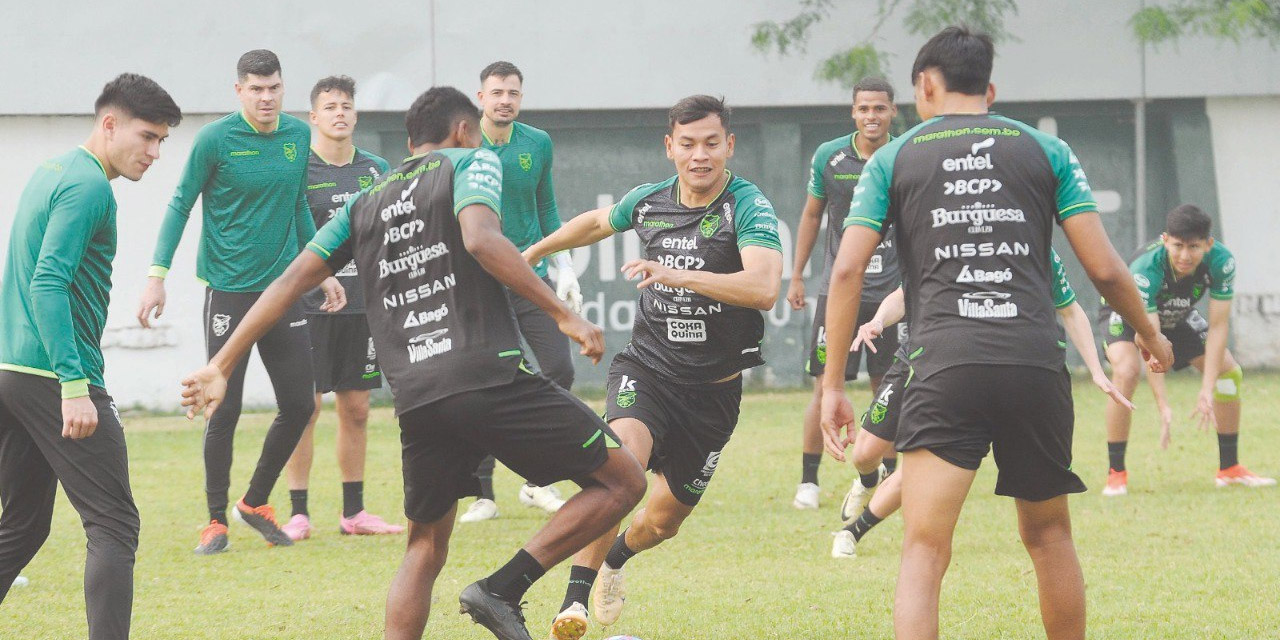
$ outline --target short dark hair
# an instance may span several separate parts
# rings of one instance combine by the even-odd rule
[[[466,95],[455,88],[447,86],[433,87],[419,96],[410,107],[405,116],[405,125],[408,132],[411,146],[415,147],[428,143],[438,143],[447,138],[455,123],[462,117],[478,125],[481,115],[479,110]]]
[[[1169,211],[1166,217],[1166,226],[1165,231],[1167,235],[1182,239],[1206,239],[1210,237],[1212,221],[1209,215],[1197,206],[1190,204],[1182,204]]]
[[[281,72],[281,64],[275,53],[266,49],[256,49],[244,53],[238,60],[236,69],[238,80],[245,80],[249,74],[266,77]]]
[[[947,91],[970,95],[982,95],[986,93],[990,80],[994,56],[994,45],[990,36],[962,25],[947,27],[933,37],[920,49],[912,68],[912,84],[914,85],[920,73],[936,67],[942,74]]]
[[[107,107],[115,107],[125,112],[130,116],[155,124],[166,124],[172,127],[179,125],[182,119],[181,111],[169,94],[153,80],[142,75],[131,73],[122,73],[104,86],[94,105],[95,115],[100,115]]]
[[[327,76],[319,80],[312,89],[310,95],[310,103],[314,106],[317,99],[321,93],[329,91],[336,91],[344,93],[349,97],[355,99],[355,82],[351,77],[344,75]]]
[[[701,94],[687,97],[680,100],[669,110],[669,131],[674,131],[674,127],[678,124],[682,125],[692,123],[712,115],[717,115],[726,131],[730,130],[730,122],[731,110],[725,103],[723,99]]]
[[[512,63],[505,61],[496,61],[486,66],[480,73],[480,80],[482,84],[489,76],[495,76],[501,79],[509,76],[514,75],[523,83],[523,76],[520,70]]]
[[[859,92],[882,92],[886,93],[890,102],[894,101],[895,94],[892,86],[885,78],[874,76],[863,77],[853,88],[852,96],[855,101]]]

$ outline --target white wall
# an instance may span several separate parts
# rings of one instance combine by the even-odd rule
[[[783,58],[756,54],[749,42],[752,25],[763,20],[784,20],[795,13],[797,0],[650,0],[643,2],[560,0],[556,2],[433,0],[359,4],[343,0],[225,0],[213,3],[115,3],[92,0],[23,3],[21,25],[0,39],[0,60],[30,62],[0,65],[0,83],[17,88],[0,106],[0,114],[86,114],[104,81],[125,70],[150,75],[168,89],[187,113],[222,113],[233,109],[234,61],[247,49],[267,47],[281,55],[287,84],[286,109],[303,110],[311,83],[327,74],[346,73],[360,82],[362,109],[400,111],[432,83],[474,88],[480,68],[496,59],[510,59],[526,71],[527,109],[606,109],[663,107],[690,93],[721,93],[737,106],[786,106],[844,103],[844,90],[812,79],[818,61],[866,37],[876,17],[874,0],[837,2],[829,19],[816,28],[806,54]],[[1128,98],[1140,95],[1140,59],[1127,22],[1140,0],[1080,0],[1068,3],[1025,0],[1007,26],[1020,40],[999,46],[995,78],[1002,101],[1070,100]],[[1149,97],[1272,95],[1280,85],[1280,51],[1257,41],[1239,46],[1192,39],[1149,53],[1147,80]],[[906,34],[898,15],[888,20],[876,43],[890,54],[890,79],[906,94],[910,66],[924,38]],[[133,9],[142,6],[164,7],[148,12]]]
[[[1280,282],[1276,277],[1280,269],[1276,248],[1280,243],[1280,156],[1275,151],[1280,148],[1280,97],[1263,98],[1215,98],[1207,101],[1207,111],[1212,130],[1214,160],[1224,240],[1237,260],[1236,292],[1233,309],[1235,347],[1233,354],[1245,366],[1280,366]]]
[[[138,403],[151,408],[178,409],[179,378],[205,362],[201,317],[204,287],[195,279],[195,256],[200,227],[200,204],[195,207],[167,281],[168,304],[158,330],[141,330],[134,316],[155,245],[159,225],[198,128],[214,118],[197,116],[184,119],[162,146],[162,155],[138,184],[119,177],[113,184],[118,204],[118,246],[104,347],[107,388],[122,408]],[[63,153],[84,142],[93,124],[89,116],[33,117],[0,117],[0,216],[0,264],[8,252],[8,237],[19,196],[38,162]],[[272,404],[274,396],[256,355],[246,381],[246,403]]]

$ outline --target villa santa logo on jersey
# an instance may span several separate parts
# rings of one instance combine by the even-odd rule
[[[531,170],[533,162],[531,153],[519,153],[518,158],[519,166],[527,172]]]
[[[297,157],[297,148],[296,143],[288,142],[282,145],[283,152],[286,159],[291,162],[295,161]]]

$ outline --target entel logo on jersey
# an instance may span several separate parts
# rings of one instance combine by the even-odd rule
[[[671,318],[667,318],[668,340],[672,342],[705,342],[707,338],[705,321]]]
[[[989,154],[978,155],[979,151],[992,147],[995,143],[995,138],[988,138],[982,142],[974,143],[971,147],[971,154],[962,158],[948,158],[943,161],[942,168],[949,172],[985,170],[993,169],[994,165]]]
[[[1002,184],[998,179],[984,178],[978,179],[974,179],[949,181],[945,183],[944,191],[944,195],[978,195],[988,192],[986,191],[997,192],[1002,188]]]
[[[848,156],[842,151],[833,156],[829,163],[829,165],[833,167],[837,166],[837,165]]]
[[[380,213],[381,220],[385,222],[390,220],[394,217],[398,217],[412,213],[417,209],[411,199],[412,193],[419,183],[420,178],[415,178],[402,192],[398,200],[390,205],[382,209]]]
[[[661,246],[665,249],[692,250],[698,250],[697,242],[695,237],[688,237],[678,238],[666,237],[662,239]]]
[[[1005,302],[997,303],[996,300],[1006,300],[1013,295],[1005,292],[986,291],[988,292],[973,292],[964,294],[962,298],[958,300],[958,312],[961,317],[982,319],[991,318],[1012,318],[1018,316],[1018,306],[1012,302]]]

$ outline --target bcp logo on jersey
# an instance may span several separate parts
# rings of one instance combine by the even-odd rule
[[[533,162],[531,153],[519,153],[518,158],[519,166],[527,172],[531,170]]]
[[[283,152],[286,159],[291,162],[295,161],[297,157],[297,148],[296,143],[288,142],[282,145]]]

